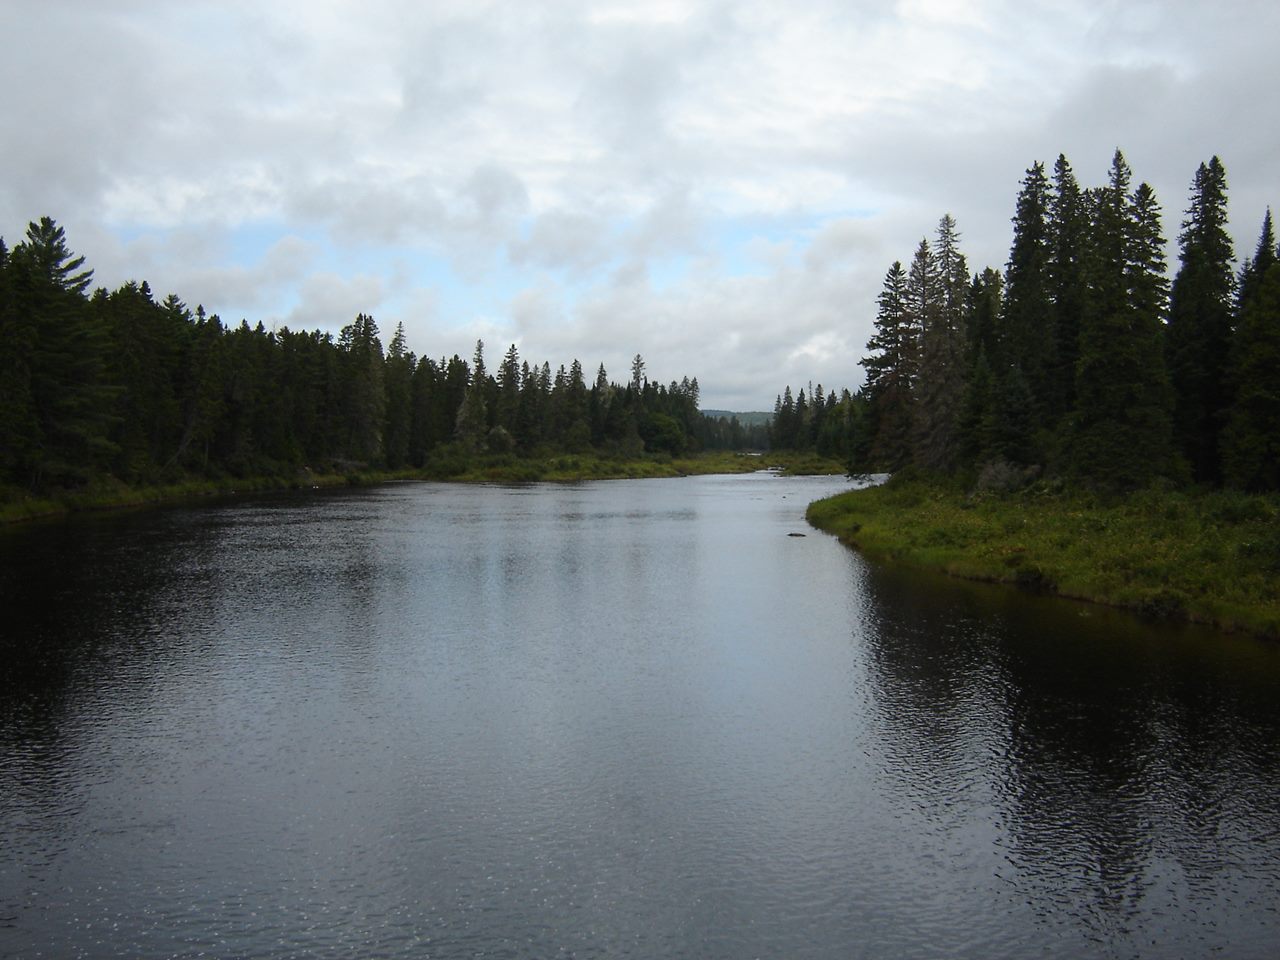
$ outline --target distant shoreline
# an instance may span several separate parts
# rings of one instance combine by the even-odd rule
[[[371,469],[317,473],[305,468],[292,475],[218,479],[196,478],[168,484],[136,486],[114,481],[102,481],[82,490],[54,492],[44,496],[20,495],[0,503],[0,526],[78,514],[155,506],[264,492],[375,485],[403,481],[496,483],[569,482],[610,479],[667,478],[692,475],[745,473],[773,467],[790,474],[840,474],[844,468],[834,461],[785,453],[727,453],[715,452],[682,457],[652,456],[637,458],[603,457],[593,453],[559,454],[535,458],[507,456],[483,456],[459,471],[446,473],[431,468],[391,471]]]

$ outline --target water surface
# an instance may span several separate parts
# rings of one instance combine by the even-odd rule
[[[802,522],[804,505],[845,482],[760,475],[517,487],[409,484],[67,521],[0,534],[0,955],[27,957],[1022,957],[1273,956],[1280,891],[1280,658],[1275,647],[1189,629],[1158,629],[1108,611],[875,568]]]

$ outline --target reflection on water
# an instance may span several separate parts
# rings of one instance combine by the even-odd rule
[[[1271,955],[1280,899],[1280,655],[1275,647],[1183,629],[1157,629],[1109,612],[873,567],[802,524],[803,505],[844,482],[752,476],[514,488],[409,485],[87,519],[0,534],[0,956],[490,956],[783,957]]]
[[[941,816],[963,809],[945,828],[963,831],[966,818],[986,812],[997,829],[998,875],[1012,885],[1054,937],[1080,936],[1131,953],[1172,956],[1218,946],[1235,955],[1267,955],[1275,943],[1277,854],[1280,850],[1280,762],[1276,762],[1278,653],[1273,647],[1187,628],[1155,630],[1114,612],[994,591],[936,583],[924,594],[918,581],[882,571],[871,594],[886,607],[868,649],[883,679],[877,715],[896,771],[913,797]]]

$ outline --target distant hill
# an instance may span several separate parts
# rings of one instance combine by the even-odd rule
[[[767,425],[772,421],[773,414],[769,412],[752,411],[748,412],[736,412],[724,410],[702,409],[701,414],[714,419],[736,417],[742,426]]]

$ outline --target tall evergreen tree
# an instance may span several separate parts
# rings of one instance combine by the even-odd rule
[[[895,261],[886,274],[878,302],[875,332],[867,345],[868,355],[860,361],[866,372],[866,392],[869,398],[871,467],[893,471],[910,461],[913,426],[913,387],[917,366],[917,339],[907,305],[908,276],[901,263]]]
[[[959,426],[959,441],[962,460],[966,465],[974,466],[994,456],[993,427],[998,384],[990,358],[999,355],[999,326],[1003,292],[1003,278],[999,271],[989,267],[974,277],[967,292],[966,325],[965,379]]]
[[[967,262],[959,249],[959,236],[954,219],[948,214],[942,217],[938,225],[935,261],[936,273],[934,301],[924,312],[920,329],[921,346],[917,390],[918,403],[915,444],[915,461],[927,470],[944,471],[954,468],[960,453],[959,423],[964,391],[964,317],[968,280]],[[917,256],[928,251],[923,246]]]
[[[988,267],[973,277],[967,293],[966,312],[966,363],[972,367],[980,353],[985,355],[989,364],[999,351],[1001,312],[1003,300],[1003,277],[999,270]]]
[[[1232,401],[1222,439],[1223,479],[1229,486],[1249,490],[1280,490],[1280,257],[1268,209],[1255,255],[1242,269],[1237,320],[1231,351]]]
[[[1176,476],[1170,415],[1172,400],[1163,363],[1161,332],[1167,294],[1163,278],[1164,266],[1159,207],[1149,186],[1142,183],[1132,195],[1127,191],[1132,174],[1118,149],[1113,159],[1109,184],[1096,193],[1096,252],[1090,265],[1093,300],[1083,322],[1076,382],[1076,408],[1071,439],[1072,469],[1077,475],[1099,485],[1124,489],[1139,487],[1159,476]]]
[[[1197,481],[1213,483],[1220,481],[1220,437],[1230,400],[1227,390],[1233,295],[1232,244],[1226,229],[1227,215],[1226,174],[1217,156],[1198,167],[1191,189],[1191,199],[1180,237],[1181,263],[1173,284],[1168,332],[1168,363],[1176,399],[1175,420],[1179,442]]]
[[[1046,423],[1051,406],[1050,373],[1055,367],[1056,340],[1052,326],[1053,314],[1050,292],[1050,255],[1048,222],[1049,188],[1042,163],[1037,162],[1027,170],[1016,203],[1013,240],[1005,276],[1005,298],[1002,322],[1002,350],[997,362],[1000,369],[1020,367],[1031,389],[1034,401],[1031,420],[1038,425]]]
[[[107,329],[95,316],[85,296],[92,279],[92,270],[84,269],[84,257],[71,254],[62,228],[47,216],[29,225],[26,237],[8,256],[10,306],[5,331],[20,354],[16,370],[4,377],[3,417],[11,424],[4,431],[17,443],[18,470],[31,485],[83,483],[116,452],[109,438],[117,389],[107,379]]]
[[[413,400],[413,378],[416,361],[414,354],[408,350],[403,324],[399,322],[386,351],[384,379],[386,398],[383,431],[386,464],[392,469],[397,469],[409,463],[412,444],[414,405]]]
[[[1253,257],[1246,261],[1241,268],[1237,285],[1236,312],[1240,313],[1257,292],[1269,268],[1280,259],[1272,219],[1271,209],[1267,208],[1258,243]]]
[[[383,437],[387,401],[385,389],[385,360],[377,326],[372,316],[361,313],[339,332],[338,347],[342,360],[342,405],[344,425],[344,445],[347,456],[355,460],[370,463],[382,463],[384,454]]]
[[[519,411],[522,380],[519,354],[515,344],[511,344],[504,356],[496,374],[497,400],[496,423],[514,436],[518,432],[517,423]]]
[[[487,442],[488,424],[488,377],[483,355],[484,344],[482,340],[477,340],[467,388],[456,415],[456,435],[460,442],[473,449],[482,449]]]
[[[1086,266],[1088,227],[1082,192],[1066,157],[1060,154],[1054,166],[1053,187],[1049,197],[1048,220],[1048,288],[1052,309],[1053,350],[1046,383],[1047,416],[1050,423],[1055,423],[1068,413],[1074,405],[1075,369],[1079,351],[1079,335],[1086,302]]]
[[[31,355],[36,338],[36,328],[30,317],[19,307],[15,285],[16,269],[5,243],[0,239],[0,484],[9,481],[21,484],[27,482],[39,444],[39,432],[31,390]]]
[[[183,415],[180,378],[184,355],[190,346],[191,319],[184,306],[173,296],[162,305],[155,302],[147,284],[128,283],[110,294],[100,289],[91,299],[91,309],[109,337],[107,376],[120,390],[116,403],[112,441],[119,449],[113,461],[113,470],[123,480],[157,482],[163,470],[173,465],[183,432]]]

